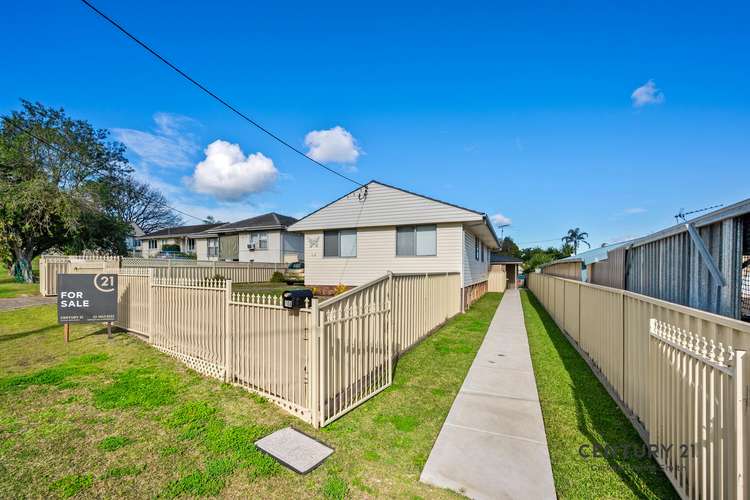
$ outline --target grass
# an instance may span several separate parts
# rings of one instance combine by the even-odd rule
[[[16,281],[14,277],[8,274],[6,270],[0,270],[0,298],[13,298],[39,295],[39,283],[20,283]],[[32,264],[32,269],[38,282],[38,259],[35,259]]]
[[[545,426],[556,490],[559,498],[677,498],[675,491],[659,466],[650,458],[602,457],[583,457],[578,453],[581,445],[588,445],[590,451],[594,445],[622,446],[635,449],[644,445],[639,435],[579,354],[571,345],[538,300],[530,292],[522,291],[522,301],[525,321]]]
[[[189,497],[212,496],[267,498],[293,497],[332,498],[368,497],[455,498],[456,494],[419,483],[419,474],[491,320],[501,295],[489,293],[465,314],[458,316],[399,360],[391,387],[324,429],[314,429],[261,397],[192,372],[178,361],[125,334],[117,332],[110,342],[100,325],[72,325],[71,342],[64,344],[54,305],[50,305],[0,312],[0,478],[0,498],[37,497]],[[254,447],[256,439],[291,424],[337,450],[325,463],[305,476],[291,472]]]

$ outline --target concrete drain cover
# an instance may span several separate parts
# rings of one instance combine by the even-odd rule
[[[297,473],[304,474],[312,470],[325,460],[334,450],[326,445],[291,427],[287,427],[262,438],[255,443],[258,448]]]

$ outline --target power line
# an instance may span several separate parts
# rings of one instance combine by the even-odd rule
[[[542,240],[532,241],[522,242],[516,243],[519,245],[523,245],[541,243],[549,242],[554,241],[561,241],[561,238],[556,238],[552,239]]]
[[[12,119],[6,118],[5,122],[9,124],[16,129],[53,149],[59,153],[64,154],[69,154],[69,152],[63,150],[55,144],[41,138],[37,135],[33,133],[28,129],[13,122]],[[156,202],[156,203],[176,212],[195,219],[204,222],[204,219],[193,215],[175,208],[163,202]],[[70,158],[85,167],[91,167],[91,166],[79,159],[72,157]]]
[[[124,27],[101,11],[87,0],[81,0],[84,4],[116,28],[125,35],[172,69],[195,86],[240,117],[263,132],[291,150],[330,172],[361,187],[367,187],[361,183],[335,170],[312,158],[251,118],[226,101],[197,81],[128,31]]]

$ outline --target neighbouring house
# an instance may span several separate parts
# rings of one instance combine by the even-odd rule
[[[304,259],[303,238],[301,234],[287,232],[287,228],[298,220],[295,218],[272,212],[236,222],[222,224],[190,236],[195,240],[195,249],[198,260],[208,260],[271,263],[292,263]]]
[[[134,257],[141,257],[141,239],[145,234],[143,230],[135,223],[130,223],[131,231],[125,239],[125,244],[128,255]]]
[[[196,241],[195,236],[200,233],[209,229],[219,226],[223,224],[202,224],[200,225],[195,225],[172,227],[159,230],[137,237],[140,242],[141,250],[141,256],[147,258],[157,257],[160,254],[172,254],[181,253],[191,255],[196,255]]]
[[[396,273],[460,273],[462,288],[486,287],[490,263],[490,252],[499,248],[498,239],[486,214],[375,181],[371,181],[303,218],[289,227],[289,231],[304,233],[305,271],[305,285],[314,287],[357,286],[382,276],[389,271]]]
[[[750,198],[637,239],[596,249],[553,262],[541,268],[540,272],[625,290],[733,318],[750,322]]]

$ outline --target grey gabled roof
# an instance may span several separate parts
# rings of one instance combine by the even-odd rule
[[[297,221],[295,218],[273,212],[246,219],[231,223],[227,223],[207,230],[208,233],[220,233],[270,229],[284,229]]]
[[[523,260],[519,258],[507,255],[497,254],[493,252],[491,255],[490,260],[491,264],[522,264]]]
[[[214,224],[207,224],[183,226],[172,227],[159,230],[143,235],[142,238],[168,237],[173,236],[183,236],[208,230],[223,225],[220,223],[216,223]]]

